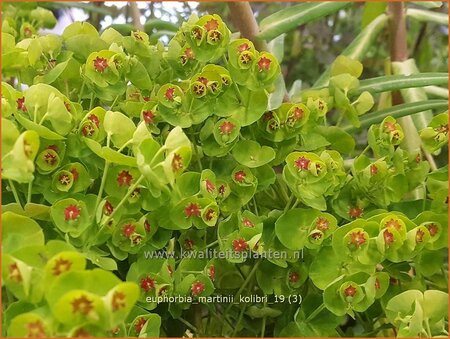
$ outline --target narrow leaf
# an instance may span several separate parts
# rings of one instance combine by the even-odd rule
[[[347,126],[343,127],[343,130],[351,134],[361,129],[368,128],[370,125],[380,123],[385,117],[390,116],[398,118],[418,113],[430,109],[443,110],[447,109],[448,105],[448,100],[428,100],[417,102],[398,105],[393,107],[368,114],[361,117],[361,125],[358,129],[352,126]]]
[[[411,8],[407,10],[406,15],[411,18],[415,19],[419,21],[428,22],[432,22],[443,25],[448,26],[449,22],[447,14],[439,13],[431,11],[418,9],[413,9]]]
[[[435,86],[448,85],[448,73],[418,73],[420,74],[404,75],[396,75],[377,77],[360,81],[360,86],[350,91],[349,96],[357,96],[365,91],[369,91],[371,93],[377,93],[410,88],[429,86],[433,85]]]
[[[351,3],[347,2],[333,2],[309,2],[286,8],[263,19],[260,24],[261,31],[257,36],[259,39],[270,40],[299,26],[326,16],[346,7]]]

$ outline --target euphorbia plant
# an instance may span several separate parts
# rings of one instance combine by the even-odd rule
[[[374,94],[363,86],[361,62],[341,55],[331,65],[328,84],[274,105],[273,100],[281,74],[279,60],[270,52],[257,50],[251,40],[234,37],[218,15],[190,16],[167,45],[150,43],[146,32],[134,31],[126,37],[111,27],[99,33],[91,24],[76,22],[66,27],[62,35],[38,35],[39,28],[55,25],[52,13],[34,5],[5,4],[3,10],[2,56],[3,70],[2,101],[3,254],[2,259],[4,334],[13,337],[85,336],[151,337],[161,335],[232,336],[259,336],[270,333],[276,336],[339,336],[354,319],[364,328],[364,335],[434,336],[446,334],[447,300],[444,264],[448,239],[446,204],[448,200],[447,166],[431,172],[420,150],[412,152],[401,146],[408,137],[397,119],[410,106],[365,115],[374,107]],[[426,151],[437,152],[448,142],[448,113],[437,114],[420,134]],[[367,147],[361,152],[355,148],[355,139],[347,130],[367,127]],[[239,303],[239,296],[268,297],[249,303]],[[207,301],[224,295],[235,297],[225,303]],[[206,256],[203,252],[212,250],[223,255]],[[410,210],[407,199],[421,208]],[[330,124],[346,123],[343,129]],[[420,200],[409,199],[418,192]]]

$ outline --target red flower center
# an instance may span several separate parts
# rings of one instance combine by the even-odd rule
[[[289,280],[291,283],[295,283],[299,281],[300,277],[298,273],[294,271],[293,271],[289,273]]]
[[[143,291],[146,292],[147,292],[155,288],[155,280],[148,276],[146,277],[141,279],[140,284],[141,289],[145,290]]]
[[[136,322],[134,326],[134,327],[136,334],[139,334],[143,328],[146,322],[146,319],[144,317],[140,317]]]
[[[143,116],[145,123],[150,124],[151,124],[155,121],[152,120],[157,116],[150,110],[146,110],[148,111],[143,111]]]
[[[249,45],[250,44],[244,43],[238,46],[238,51],[241,52],[246,51],[251,49]]]
[[[70,205],[64,209],[65,220],[67,221],[72,220],[76,220],[80,216],[81,210],[80,208],[75,205]]]
[[[30,338],[42,338],[46,337],[45,328],[44,330],[44,325],[41,320],[36,320],[35,322],[31,322],[27,323],[27,337]]]
[[[205,182],[206,189],[209,193],[213,193],[215,189],[215,185],[208,179],[206,179]]]
[[[27,112],[27,109],[25,105],[25,98],[23,97],[16,99],[17,107],[17,109],[20,110],[24,111],[22,112]]]
[[[134,234],[136,227],[136,226],[130,223],[131,224],[125,224],[122,229],[122,235],[126,237],[127,238],[132,238],[130,237]]]
[[[248,245],[246,241],[242,238],[238,239],[233,240],[232,244],[234,251],[239,252],[240,252],[244,251],[248,249]]]
[[[268,71],[270,67],[271,61],[271,60],[265,57],[263,57],[259,59],[258,64],[259,71]]]
[[[381,287],[381,286],[380,282],[378,278],[376,278],[375,283],[375,287],[376,289],[380,289]]]
[[[192,59],[194,58],[194,54],[191,48],[186,48],[186,50],[184,52],[185,57],[188,59]]]
[[[125,186],[130,186],[133,178],[129,171],[124,170],[120,172],[117,177],[117,182],[120,187]]]
[[[295,119],[295,120],[299,120],[303,118],[304,117],[304,113],[303,109],[299,108],[300,107],[295,107],[294,110],[294,115],[293,115]]]
[[[398,230],[402,229],[401,228],[401,225],[399,221],[392,218],[385,223],[385,227],[393,227]]]
[[[194,245],[194,244],[193,240],[189,239],[185,239],[184,244],[184,248],[187,250],[192,250]]]
[[[70,171],[73,177],[74,182],[75,181],[78,180],[79,177],[79,173],[75,167],[73,167]]]
[[[217,20],[213,19],[212,19],[208,21],[207,21],[204,27],[207,31],[216,30],[219,26],[219,22]]]
[[[250,228],[254,228],[255,226],[253,222],[249,219],[248,218],[244,218],[242,221],[243,225],[246,227]]]
[[[383,237],[386,245],[388,245],[388,246],[394,242],[394,237],[393,233],[389,232],[390,231],[386,229],[383,233]]]
[[[89,300],[86,295],[82,295],[82,296],[73,300],[71,304],[72,304],[72,312],[75,313],[80,313],[84,315],[88,314],[92,311],[94,307],[93,305],[93,301]]]
[[[108,201],[106,201],[104,207],[104,214],[108,216],[111,215],[114,210],[113,205]]]
[[[9,274],[8,276],[10,280],[17,281],[15,282],[20,282],[22,281],[22,277],[19,269],[17,263],[11,263],[8,268]]]
[[[114,311],[116,311],[122,308],[125,308],[126,304],[126,296],[124,293],[117,291],[116,290],[113,294],[111,303],[113,312]]]
[[[353,286],[352,285],[348,286],[345,290],[344,288],[344,293],[346,297],[354,297],[356,295],[357,291],[357,289]]]
[[[234,174],[234,178],[237,182],[241,183],[245,180],[246,176],[246,173],[242,170],[239,171]]]
[[[54,145],[49,145],[47,148],[47,149],[55,151],[57,154],[58,152],[58,146],[53,144]]]
[[[228,121],[226,121],[222,123],[219,128],[220,128],[220,134],[230,135],[234,129],[235,127],[235,126],[232,122]]]
[[[432,223],[427,225],[427,229],[428,229],[431,236],[434,237],[438,232],[438,228],[436,224],[434,223]]]
[[[72,262],[68,260],[62,259],[64,258],[59,258],[58,261],[57,259],[53,268],[53,275],[57,276],[65,272],[69,271],[72,265]]]
[[[358,248],[363,245],[366,241],[366,237],[363,231],[356,231],[356,232],[352,232],[350,235],[350,244],[354,245],[357,249]]]
[[[363,214],[363,209],[356,206],[350,208],[348,213],[351,218],[360,218]]]
[[[79,328],[74,332],[73,337],[83,338],[87,338],[92,336],[91,335],[88,331],[83,328]]]
[[[205,214],[205,219],[208,221],[210,221],[214,219],[216,213],[215,212],[212,208],[209,208]]]
[[[226,190],[225,185],[222,184],[222,186],[221,184],[218,190],[218,192],[220,195],[224,195]]]
[[[197,203],[190,203],[185,207],[184,212],[187,218],[194,216],[199,218],[200,214],[201,214],[200,207]]]
[[[108,66],[108,64],[107,59],[100,57],[96,57],[95,61],[94,59],[93,61],[94,67],[97,72],[103,73]]]
[[[370,167],[370,171],[371,175],[376,175],[378,172],[378,167],[374,164],[373,163]]]
[[[420,243],[423,242],[423,238],[425,234],[420,228],[416,233],[416,238],[415,236],[416,243]]]
[[[150,222],[146,219],[144,223],[144,228],[147,233],[149,233],[151,230],[151,226]]]
[[[93,136],[95,132],[95,127],[94,129],[93,125],[88,123],[89,124],[85,124],[82,128],[82,132],[83,136],[87,137],[89,136]]]
[[[176,88],[171,87],[167,89],[165,93],[165,98],[169,101],[174,101],[175,89]]]
[[[90,114],[88,117],[89,120],[95,124],[97,128],[99,128],[100,122],[98,116],[94,114]]]
[[[207,273],[211,280],[215,280],[215,273],[216,275],[215,267],[216,266],[212,265],[208,268]]]
[[[205,286],[202,282],[198,281],[196,282],[194,282],[191,286],[191,291],[194,296],[198,296],[199,295],[204,291],[205,287]]]
[[[174,155],[171,163],[172,169],[175,172],[181,171],[183,168],[184,167],[183,162],[182,156],[176,153]]]
[[[32,32],[31,28],[27,27],[24,28],[24,33],[25,37],[30,37],[32,36]]]
[[[389,122],[385,122],[384,125],[385,130],[388,132],[393,132],[397,130],[397,129],[395,125],[395,123]]]
[[[310,162],[311,161],[303,156],[301,157],[300,157],[295,161],[295,165],[299,171],[304,170],[308,170],[308,169]]]
[[[324,232],[328,230],[329,228],[329,223],[328,219],[327,219],[323,217],[319,217],[316,221],[316,228],[321,231]]]

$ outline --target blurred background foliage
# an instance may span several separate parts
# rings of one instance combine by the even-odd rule
[[[319,20],[298,27],[285,35],[283,45],[278,47],[283,49],[282,69],[288,90],[295,80],[302,80],[302,88],[309,88],[332,62],[354,39],[358,33],[378,15],[386,10],[386,2],[359,2]],[[126,36],[139,25],[150,35],[152,42],[159,40],[167,43],[176,31],[179,24],[194,13],[200,15],[210,13],[219,14],[229,25],[232,32],[238,31],[232,24],[231,13],[227,3],[221,2],[114,2],[88,2],[70,3],[44,2],[41,6],[51,9],[59,19],[59,23],[55,29],[59,34],[70,21],[87,20],[100,30],[112,26]],[[416,59],[418,69],[422,72],[448,72],[448,27],[430,22],[422,22],[415,20],[407,20],[409,57]],[[388,31],[385,30],[371,47],[363,61],[364,69],[363,78],[385,75],[385,62],[389,56],[388,39]],[[295,2],[252,2],[251,6],[257,22],[282,9],[299,4]],[[448,14],[448,3],[443,1],[440,5],[429,10]],[[408,8],[424,8],[414,3],[408,3]],[[137,19],[137,10],[141,16]]]

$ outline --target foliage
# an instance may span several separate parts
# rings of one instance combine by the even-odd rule
[[[3,334],[12,337],[112,336],[146,337],[191,335],[202,336],[356,336],[447,336],[448,309],[446,251],[448,244],[447,212],[448,194],[448,165],[432,171],[419,148],[411,151],[399,117],[427,110],[437,113],[419,133],[425,150],[437,155],[448,143],[448,117],[446,100],[424,100],[415,108],[410,104],[375,110],[376,93],[420,87],[427,81],[437,86],[448,83],[446,73],[427,73],[411,76],[397,75],[362,80],[363,66],[357,59],[368,42],[362,34],[349,51],[336,58],[325,75],[323,85],[296,94],[277,106],[272,99],[280,91],[281,67],[275,54],[256,50],[251,41],[233,36],[219,15],[192,16],[178,28],[167,47],[160,42],[151,43],[147,33],[133,30],[125,36],[112,27],[100,33],[89,22],[74,22],[59,36],[38,34],[41,27],[52,27],[56,21],[51,12],[28,2],[3,6],[2,41],[3,78],[11,80],[2,83],[2,230]],[[205,297],[233,294],[238,305],[209,302]],[[367,133],[367,147],[361,152],[351,131]],[[269,300],[247,304],[238,302],[240,296],[270,296]],[[232,255],[212,258],[198,255],[209,249]],[[182,298],[180,302],[158,303],[157,297]],[[342,5],[328,7],[322,16],[339,9]],[[376,34],[369,22],[366,32]]]

